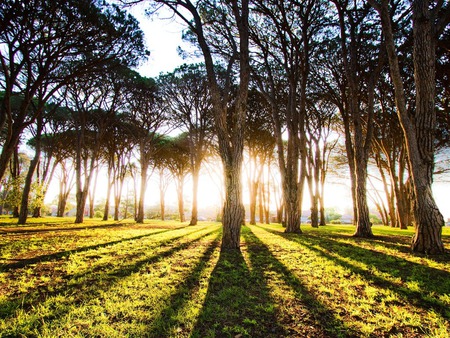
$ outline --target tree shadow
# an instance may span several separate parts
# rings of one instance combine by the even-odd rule
[[[127,277],[137,272],[147,265],[152,264],[169,257],[180,251],[188,249],[204,238],[219,230],[215,229],[206,232],[192,240],[175,244],[176,241],[186,236],[186,234],[171,238],[154,244],[162,248],[167,248],[156,254],[142,259],[136,259],[131,262],[128,260],[122,261],[116,266],[111,266],[108,262],[100,266],[96,266],[83,273],[63,276],[68,282],[59,283],[50,289],[47,285],[41,286],[37,286],[28,290],[26,295],[20,294],[0,302],[0,318],[7,318],[15,315],[15,312],[20,309],[27,311],[46,299],[59,295],[63,295],[65,300],[70,295],[76,295],[74,303],[83,303],[98,296],[98,292],[107,290],[120,279]],[[54,320],[65,313],[49,313],[50,318]],[[97,292],[84,293],[79,290],[95,289]],[[202,228],[189,233],[190,235],[206,229]],[[42,322],[47,318],[41,318]]]
[[[408,303],[425,310],[431,309],[450,320],[450,312],[447,304],[440,300],[439,296],[450,293],[450,273],[446,271],[409,261],[400,257],[390,255],[361,247],[357,245],[358,240],[354,239],[354,244],[341,242],[326,236],[310,235],[306,234],[300,235],[285,234],[273,229],[265,227],[260,227],[261,229],[303,246],[320,256],[334,262],[369,281],[373,285],[388,289],[402,298]],[[350,259],[362,263],[370,269],[365,269],[348,261]],[[383,273],[398,279],[398,283],[383,277]],[[408,282],[414,282],[418,287],[414,290],[408,286]],[[374,268],[381,273],[374,273]]]
[[[52,232],[50,233],[58,232],[73,231],[77,231],[93,229],[107,229],[123,227],[127,225],[127,223],[121,223],[121,221],[117,221],[114,223],[112,223],[101,225],[96,224],[92,225],[88,225],[70,226],[68,225],[73,223],[67,223],[68,226],[63,227],[55,226],[55,223],[39,223],[39,227],[43,228],[36,228],[36,224],[31,224],[28,226],[20,227],[15,223],[10,226],[6,226],[0,227],[0,235],[19,235]],[[188,225],[172,226],[167,226],[159,224],[154,225],[142,224],[132,224],[139,227],[140,229],[145,228],[152,228],[170,229],[174,230],[184,228]]]
[[[275,258],[266,245],[253,234],[248,227],[242,227],[242,235],[245,241],[241,247],[244,255],[240,252],[222,251],[210,279],[206,298],[191,337],[340,337],[356,337],[360,335],[348,329],[336,318],[334,314],[310,294],[306,288],[297,277],[290,272],[288,268]],[[273,293],[269,284],[281,280],[294,291],[295,299],[289,299],[284,303]],[[248,264],[244,256],[248,257]],[[275,274],[277,279],[272,279]]]
[[[207,294],[202,308],[190,337],[283,337],[286,333],[282,327],[278,324],[274,302],[270,295],[268,287],[264,279],[260,278],[260,274],[249,269],[241,252],[229,250],[231,251],[221,251],[218,261],[210,277]]]
[[[267,279],[274,272],[278,275],[289,288],[294,291],[295,298],[291,300],[287,300],[289,308],[288,315],[282,317],[284,326],[290,328],[287,337],[297,336],[300,337],[360,337],[361,333],[349,328],[329,309],[316,298],[299,278],[291,272],[289,268],[277,259],[272,253],[266,244],[261,241],[251,230],[244,233],[248,247],[249,258],[261,278]],[[291,313],[296,310],[301,312],[300,318],[301,322],[299,323],[294,320]],[[268,269],[272,272],[267,274]]]
[[[320,232],[308,233],[304,235],[311,237],[318,237],[322,238],[324,237],[334,239],[342,239],[347,241],[351,241],[355,243],[359,243],[376,244],[380,244],[387,248],[392,249],[407,255],[412,255],[420,257],[425,257],[431,260],[438,262],[450,262],[450,256],[447,250],[446,254],[441,255],[437,255],[431,256],[423,254],[415,253],[411,251],[411,245],[412,237],[408,237],[404,235],[392,235],[378,234],[371,238],[354,237],[350,235],[346,234],[338,233],[334,232],[330,233],[325,233],[318,231]],[[446,236],[443,236],[444,245],[449,245],[448,240]],[[344,243],[341,244],[345,245]]]
[[[179,313],[189,300],[196,299],[202,282],[201,279],[204,272],[212,262],[211,262],[214,253],[219,247],[221,235],[219,232],[216,237],[207,247],[194,267],[191,269],[189,274],[183,282],[176,286],[177,291],[171,295],[170,299],[166,301],[167,307],[154,319],[149,327],[148,336],[153,337],[163,337],[168,336],[168,333],[175,330],[179,333],[189,330],[180,318]]]
[[[72,254],[79,253],[106,247],[117,244],[149,237],[174,230],[160,230],[162,231],[153,232],[149,234],[146,234],[123,239],[79,248],[71,250],[63,251],[50,254],[43,255],[37,256],[31,258],[19,259],[13,259],[17,261],[13,263],[4,264],[0,264],[0,272],[7,272],[13,269],[22,268],[28,265],[43,262],[55,260],[59,260],[68,256]],[[179,236],[178,238],[183,236]]]

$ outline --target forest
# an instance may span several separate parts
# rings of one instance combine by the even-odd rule
[[[226,0],[3,0],[0,11],[0,337],[448,337],[450,316],[449,259],[450,232],[433,194],[433,182],[450,174],[450,5],[448,1],[412,0]],[[186,63],[152,78],[141,75],[137,70],[151,55],[140,22],[128,12],[135,4],[144,4],[149,21],[163,12],[184,25],[182,38],[191,47],[177,50]],[[329,176],[350,182],[352,225],[339,224],[339,217],[333,218],[324,200]],[[214,219],[204,220],[199,201],[213,196],[201,196],[200,182],[211,170],[219,176],[221,205]],[[177,219],[165,215],[168,187],[176,187]],[[159,201],[158,221],[149,216],[148,200],[151,180]],[[54,215],[44,201],[51,187],[57,187]],[[101,211],[94,212],[94,201],[102,197]],[[307,225],[303,217],[305,201],[309,207]]]
[[[221,217],[225,229],[224,248],[239,248],[239,230],[244,216],[242,185],[249,191],[249,222],[254,225],[258,209],[261,220],[269,221],[270,208],[276,205],[276,220],[286,225],[286,232],[299,233],[303,199],[310,199],[312,227],[325,224],[324,188],[332,151],[341,156],[334,156],[332,169],[345,162],[351,182],[355,236],[372,237],[367,197],[368,166],[374,166],[384,191],[376,199],[376,208],[384,224],[404,229],[411,225],[416,228],[412,249],[417,252],[442,253],[441,228],[444,222],[432,194],[433,175],[445,173],[448,169],[449,81],[449,7],[444,3],[431,1],[299,1],[282,1],[223,4],[219,2],[161,1],[148,2],[148,16],[156,15],[161,7],[167,8],[187,26],[182,37],[193,45],[192,51],[181,51],[187,60],[195,54],[203,56],[204,63],[186,64],[156,78],[145,78],[134,70],[149,54],[138,22],[125,10],[135,2],[110,4],[92,1],[23,4],[13,1],[2,4],[1,63],[1,144],[0,167],[2,212],[12,213],[24,225],[29,215],[39,218],[50,181],[60,178],[57,216],[65,215],[68,196],[74,191],[76,198],[76,223],[83,223],[87,201],[95,198],[95,175],[101,167],[108,177],[104,217],[133,216],[139,224],[144,221],[146,188],[150,176],[159,175],[162,201],[167,180],[176,181],[181,222],[184,218],[183,192],[186,175],[192,179],[191,225],[197,224],[197,199],[199,174],[205,161],[213,157],[223,167],[224,205]],[[134,183],[134,209],[120,210],[124,182],[131,178]],[[34,154],[24,155],[21,146],[32,148]],[[436,152],[444,155],[436,166]]]

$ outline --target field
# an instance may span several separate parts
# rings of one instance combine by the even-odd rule
[[[139,226],[132,221],[110,222],[87,220],[84,225],[74,224],[72,219],[49,218],[31,221],[27,226],[17,227],[10,218],[1,218],[0,223],[0,337],[317,337],[450,337],[450,254],[436,257],[413,255],[408,251],[413,229],[404,231],[374,225],[375,240],[352,239],[353,226],[328,226],[315,229],[302,225],[303,235],[286,235],[279,224],[242,227],[241,253],[220,252],[221,228],[219,223],[203,222],[196,226],[173,222],[149,221]],[[450,228],[444,228],[445,249],[450,249]]]

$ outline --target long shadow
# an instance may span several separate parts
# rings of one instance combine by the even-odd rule
[[[389,290],[403,298],[409,303],[426,310],[433,309],[445,318],[450,319],[450,312],[448,309],[448,305],[437,298],[431,298],[429,294],[450,294],[450,273],[445,271],[425,266],[397,257],[393,258],[392,256],[347,243],[341,243],[335,240],[324,237],[304,235],[299,235],[285,234],[275,230],[264,227],[260,227],[261,229],[303,246],[319,255],[340,265],[348,269],[353,273],[361,276],[375,285]],[[349,258],[375,268],[380,271],[401,279],[403,281],[414,281],[418,283],[420,288],[426,292],[411,290],[406,286],[397,284],[381,276],[376,275],[343,259],[336,256],[333,252],[338,252],[338,256]],[[415,271],[414,275],[410,274]]]
[[[228,251],[222,251],[218,261],[210,277],[208,289],[204,304],[193,331],[190,337],[292,337],[292,332],[282,326],[278,320],[279,316],[275,300],[272,298],[267,280],[264,276],[263,270],[270,264],[279,264],[259,243],[253,244],[255,237],[249,233],[248,228],[244,227],[242,233],[248,243],[251,262],[251,269],[240,252]],[[327,335],[318,335],[317,337],[324,337]]]
[[[211,275],[206,299],[193,331],[191,337],[316,337],[357,337],[355,333],[343,328],[343,323],[339,322],[332,313],[316,300],[290,271],[272,255],[269,249],[246,227],[242,227],[242,234],[245,240],[251,267],[248,266],[241,252],[222,251],[216,266]],[[316,318],[320,325],[310,322],[299,323],[288,316],[282,320],[283,316],[278,307],[269,287],[267,274],[269,270],[278,274],[295,292],[297,299],[302,299],[302,305],[321,318]]]
[[[160,313],[158,317],[154,319],[149,327],[148,333],[148,337],[164,337],[175,328],[180,332],[184,331],[185,329],[183,324],[177,317],[178,312],[185,306],[189,299],[195,298],[196,293],[201,284],[200,279],[203,273],[208,266],[216,249],[219,247],[219,242],[221,237],[221,233],[218,233],[216,238],[211,242],[183,282],[176,286],[177,290],[170,298],[167,302],[167,307]]]
[[[5,264],[0,264],[0,272],[7,272],[10,270],[18,268],[22,268],[30,264],[34,264],[40,262],[44,262],[54,260],[58,260],[66,257],[72,254],[77,253],[93,250],[129,241],[136,240],[171,231],[174,230],[161,230],[153,233],[136,236],[119,240],[84,247],[65,251],[58,252],[50,254],[42,255],[30,258],[22,259],[17,259],[17,262]]]
[[[101,267],[95,267],[81,274],[68,275],[65,277],[69,282],[59,286],[53,290],[49,290],[47,286],[39,286],[34,289],[27,292],[27,299],[21,294],[4,302],[0,302],[0,318],[6,318],[12,316],[17,309],[21,308],[26,311],[30,309],[38,303],[52,296],[77,294],[77,302],[84,302],[97,296],[96,292],[78,294],[80,290],[92,289],[94,285],[98,285],[97,290],[106,290],[114,284],[119,278],[123,278],[137,272],[145,265],[154,263],[169,257],[177,252],[187,249],[203,238],[219,230],[215,229],[206,232],[195,239],[170,246],[179,239],[186,236],[186,234],[179,236],[157,243],[161,248],[169,248],[154,255],[135,261],[131,264],[127,261],[122,262],[122,264],[113,268],[106,272],[100,273]],[[59,314],[52,313],[51,320],[63,314]],[[204,230],[204,228],[189,233],[189,235]],[[107,262],[105,268],[111,268]]]
[[[360,337],[361,333],[347,327],[344,322],[338,319],[335,314],[317,299],[308,289],[300,279],[291,272],[289,268],[277,259],[272,253],[266,244],[259,239],[252,231],[244,231],[244,237],[248,245],[249,256],[252,264],[259,273],[260,278],[266,278],[263,273],[268,268],[279,275],[290,288],[294,291],[295,297],[294,301],[291,307],[298,306],[307,310],[307,312],[302,314],[302,324],[299,328],[298,323],[286,323],[286,325],[291,326],[288,337],[298,336],[311,337]],[[289,317],[285,319],[289,321]]]
[[[325,234],[318,232],[305,234],[306,236],[323,238],[324,237],[338,239],[342,239],[348,241],[360,242],[370,244],[380,244],[387,248],[409,255],[413,255],[420,256],[420,254],[412,253],[410,246],[411,242],[411,238],[404,235],[388,235],[378,234],[374,237],[369,239],[363,238],[354,237],[350,235],[338,233]],[[450,262],[450,255],[444,254],[445,255],[425,256],[429,259],[433,260],[437,262]]]
[[[31,229],[26,227],[22,228],[14,228],[10,230],[8,227],[1,229],[0,227],[0,235],[9,235],[28,234],[53,232],[76,231],[94,229],[107,229],[114,228],[123,227],[131,223],[120,223],[120,220],[115,223],[102,225],[84,225],[69,227],[54,227],[48,228],[48,227],[40,229],[32,228]],[[169,227],[173,230],[184,228],[189,225],[181,225],[176,227]],[[150,228],[163,228],[167,229],[167,226],[161,225],[155,225]],[[41,223],[45,226],[51,226],[55,224],[49,223],[50,224]],[[143,227],[147,226],[144,223]],[[132,225],[138,225],[137,223]],[[17,224],[14,225],[17,226]]]

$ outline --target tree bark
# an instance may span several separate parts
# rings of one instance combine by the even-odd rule
[[[61,174],[62,176],[59,183],[58,205],[57,208],[57,217],[63,217],[64,215],[68,197],[70,192],[71,184],[72,178],[73,180],[73,175],[69,179],[69,175],[66,169],[66,167],[64,161],[60,161],[61,169]]]
[[[41,136],[43,125],[43,118],[41,113],[37,120],[37,133],[35,139],[36,140],[35,153],[34,157],[30,163],[27,175],[25,179],[25,182],[22,194],[21,205],[19,215],[18,224],[25,225],[28,215],[28,211],[29,195],[31,190],[32,180],[37,166],[40,160],[41,150]]]
[[[256,211],[257,195],[258,183],[253,181],[250,177],[249,182],[249,193],[250,201],[249,208],[250,218],[250,222],[248,222],[252,225],[256,225]]]
[[[242,196],[241,189],[241,164],[240,160],[238,163],[224,163],[224,172],[226,197],[223,209],[223,219],[222,221],[224,225],[223,229],[222,250],[236,249],[240,249],[240,236],[241,226],[244,219],[245,210],[241,200]]]
[[[431,190],[434,161],[434,143],[435,121],[436,117],[434,101],[435,89],[435,46],[436,36],[433,31],[432,21],[430,16],[429,1],[419,0],[413,1],[413,25],[414,47],[413,55],[414,67],[414,78],[416,86],[416,110],[414,120],[408,115],[403,83],[401,76],[398,58],[395,45],[388,5],[388,1],[384,0],[380,4],[373,0],[368,1],[380,14],[389,62],[391,78],[394,85],[395,99],[399,120],[404,132],[405,141],[407,148],[414,193],[415,234],[412,241],[411,249],[415,252],[429,254],[441,254],[445,252],[442,240],[442,227],[444,223],[444,219],[437,206]]]
[[[108,168],[107,183],[107,187],[105,203],[104,208],[103,220],[106,221],[108,220],[109,216],[110,203],[112,186],[114,183],[114,181],[112,179],[112,170],[113,172],[111,165],[109,165]]]
[[[193,170],[192,171],[192,179],[193,185],[192,187],[193,191],[192,202],[191,219],[189,225],[197,225],[198,219],[198,193],[199,175],[200,167],[197,165],[195,165]]]
[[[18,224],[22,225],[26,224],[27,216],[28,218],[28,213],[29,195],[31,190],[32,178],[40,158],[40,150],[36,149],[35,155],[30,164],[23,189],[21,203],[19,215]]]
[[[179,212],[180,222],[185,222],[184,205],[183,191],[184,189],[184,178],[182,177],[180,178],[179,176],[178,181],[177,188],[178,206]]]
[[[141,179],[139,195],[137,211],[136,220],[137,223],[144,223],[144,202],[146,189],[147,181],[147,177],[148,165],[145,160],[141,159]],[[141,157],[143,156],[142,154]]]
[[[414,62],[414,73],[416,88],[416,123],[415,127],[418,151],[417,156],[412,156],[414,186],[416,198],[415,205],[416,231],[412,243],[412,250],[416,252],[434,254],[444,253],[445,249],[441,238],[442,234],[442,228],[445,222],[443,217],[437,206],[432,193],[432,188],[434,164],[434,140],[436,125],[435,96],[435,48],[436,38],[432,23],[432,19],[429,7],[429,1],[417,0],[413,2],[413,24],[414,46],[413,56]]]

